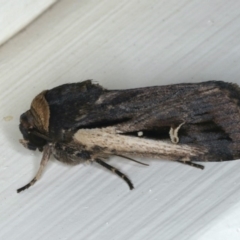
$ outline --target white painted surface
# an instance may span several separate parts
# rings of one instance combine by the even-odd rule
[[[7,41],[9,39],[23,29],[53,4],[57,1],[55,0],[0,0],[0,45]]]
[[[240,2],[236,0],[228,1],[214,0],[176,1],[138,0],[126,1],[62,0],[25,30],[6,44],[0,50],[0,105],[0,132],[0,239],[68,239],[143,240],[148,239],[181,240],[240,239],[240,192],[239,161],[222,163],[206,163],[203,171],[175,163],[159,161],[149,161],[152,166],[146,167],[118,158],[111,159],[111,163],[130,176],[136,188],[130,192],[126,184],[114,175],[94,165],[69,167],[52,160],[41,180],[33,187],[18,195],[15,190],[31,180],[37,169],[42,154],[26,150],[17,142],[21,135],[18,129],[19,115],[28,109],[32,98],[41,91],[64,83],[93,79],[108,88],[124,88],[173,83],[202,81],[216,79],[239,83],[240,70],[239,66],[240,52]]]

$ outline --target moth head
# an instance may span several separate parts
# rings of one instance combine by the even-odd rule
[[[38,149],[39,151],[43,151],[43,146],[47,144],[49,142],[49,138],[46,136],[48,135],[49,121],[50,113],[48,104],[44,96],[46,91],[44,91],[35,97],[32,102],[30,110],[24,113],[20,116],[20,123],[19,128],[23,136],[23,139],[19,141],[25,147],[31,150],[35,150]]]

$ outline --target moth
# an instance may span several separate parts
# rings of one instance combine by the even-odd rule
[[[21,115],[19,128],[24,138],[20,141],[26,148],[43,152],[39,170],[31,182],[16,191],[20,192],[32,186],[40,177],[51,155],[61,162],[74,165],[87,161],[93,162],[115,173],[127,183],[130,189],[135,188],[127,176],[114,167],[106,163],[110,156],[119,156],[135,161],[132,157],[141,157],[171,160],[202,169],[204,167],[194,162],[201,161],[226,161],[240,158],[240,88],[235,84],[219,81],[212,81],[197,83],[188,83],[121,90],[108,90],[97,84],[93,84],[91,80],[81,82],[66,84],[42,92],[33,99],[30,109]]]

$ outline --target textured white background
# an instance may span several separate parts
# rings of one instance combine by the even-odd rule
[[[147,240],[187,240],[210,240],[240,239],[240,161],[221,163],[205,163],[206,169],[202,171],[172,162],[146,160],[152,166],[146,167],[118,158],[111,159],[111,163],[119,168],[130,177],[135,185],[135,190],[130,192],[126,184],[120,179],[94,164],[71,167],[59,163],[54,159],[48,166],[42,178],[35,186],[18,195],[15,190],[28,182],[36,174],[42,154],[24,149],[18,142],[21,135],[18,129],[19,115],[28,109],[32,98],[41,91],[65,83],[92,79],[107,88],[115,89],[185,82],[196,82],[216,79],[239,83],[240,67],[240,0],[192,0],[134,0],[130,1],[94,0],[61,0],[21,32],[0,48],[0,117],[0,240],[31,239],[62,239]],[[0,13],[9,15],[9,21],[3,22],[1,29],[1,39],[7,39],[17,31],[10,23],[16,15],[15,3],[20,1],[1,1],[3,7],[8,3],[8,13]],[[43,6],[36,0],[31,2],[29,9],[23,9],[21,19],[33,19],[43,11]],[[55,1],[45,1],[45,6],[50,5]],[[2,31],[8,29],[11,34]]]
[[[31,22],[39,16],[53,4],[57,1],[55,0],[4,0],[0,0],[0,45],[7,41],[9,39],[20,31],[24,29],[24,27],[31,23]]]

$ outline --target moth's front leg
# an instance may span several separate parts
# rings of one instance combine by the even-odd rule
[[[28,188],[33,185],[39,180],[46,165],[51,155],[52,151],[52,144],[48,144],[43,147],[43,154],[39,169],[36,175],[29,183],[22,187],[17,190],[18,193]]]

